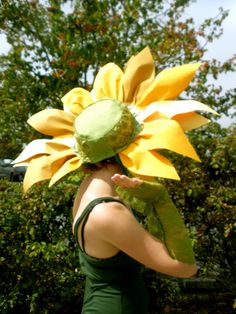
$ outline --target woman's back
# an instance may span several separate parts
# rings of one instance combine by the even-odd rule
[[[115,165],[110,165],[95,172],[89,177],[84,180],[81,184],[78,192],[75,199],[73,211],[74,221],[73,226],[83,213],[88,204],[98,198],[105,197],[111,197],[118,200],[119,198],[116,192],[113,184],[111,178],[114,173],[120,171],[119,166]],[[86,245],[86,251],[89,255],[100,258],[106,258],[114,255],[120,250],[99,237],[96,221],[97,212],[104,208],[105,212],[110,209],[110,211],[115,203],[111,202],[108,203],[101,203],[96,206],[90,215],[90,218],[87,222],[84,228],[84,234]],[[79,226],[78,231],[79,235],[81,232],[81,226]],[[81,246],[81,240],[78,236],[78,240]]]
[[[147,292],[142,278],[139,271],[139,264],[142,264],[150,268],[168,275],[180,277],[188,277],[195,273],[197,268],[193,265],[183,263],[171,258],[164,244],[152,236],[143,228],[133,215],[132,210],[125,205],[119,198],[115,190],[115,184],[126,187],[132,187],[140,183],[121,174],[115,174],[121,172],[118,166],[110,165],[100,170],[94,172],[91,176],[84,180],[76,197],[74,207],[74,222],[73,226],[77,237],[80,249],[80,261],[84,274],[87,276],[83,312],[81,313],[99,313],[103,314],[134,313],[147,313]],[[108,198],[109,202],[103,202],[104,198]]]
[[[125,207],[118,199],[113,187],[109,187],[103,173],[101,180],[100,175],[95,175],[84,182],[76,199],[75,204],[78,208],[74,221],[74,232],[79,245],[80,257],[80,263],[82,271],[86,276],[86,284],[83,309],[82,313],[98,313],[105,314],[138,313],[142,314],[147,313],[148,298],[146,288],[140,273],[140,264],[117,248],[107,243],[101,239],[99,232],[96,228],[96,217],[102,210],[106,215],[106,211],[112,210],[113,206],[118,203],[122,206]],[[97,197],[101,194],[111,194],[104,197]],[[94,188],[98,183],[99,189]],[[112,176],[109,170],[109,178]],[[83,207],[87,202],[87,206]]]

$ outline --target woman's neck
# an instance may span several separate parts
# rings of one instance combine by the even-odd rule
[[[82,209],[91,201],[96,198],[107,196],[118,197],[115,189],[115,185],[111,179],[112,176],[116,173],[123,173],[119,165],[110,164],[100,169],[95,171],[82,182],[79,189],[77,193],[73,213],[74,211],[74,217],[78,209]]]

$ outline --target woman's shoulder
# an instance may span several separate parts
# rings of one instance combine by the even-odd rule
[[[109,197],[109,202],[101,202],[97,204],[96,205],[93,209],[90,215],[90,221],[96,223],[97,226],[102,228],[105,227],[109,226],[109,227],[113,226],[117,223],[124,220],[126,221],[128,219],[133,218],[133,215],[128,207],[121,201],[117,198],[111,197]],[[111,200],[113,199],[114,201]]]

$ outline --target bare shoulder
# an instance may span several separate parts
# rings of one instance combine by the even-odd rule
[[[93,210],[90,219],[93,224],[96,224],[96,226],[101,232],[105,227],[107,231],[108,230],[117,226],[119,228],[121,224],[128,223],[128,221],[132,221],[136,224],[136,221],[130,209],[123,204],[115,201],[113,202],[101,203],[97,205],[96,206]]]
[[[142,264],[150,268],[165,274],[178,277],[190,277],[196,273],[196,265],[185,264],[171,258],[164,244],[147,232],[136,219],[131,211],[123,204],[115,202],[105,203],[97,205],[94,209],[91,217],[91,221],[96,229],[98,235],[101,240],[114,246]]]

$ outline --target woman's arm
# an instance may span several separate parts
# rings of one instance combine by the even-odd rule
[[[117,174],[112,177],[113,182],[118,185],[117,191],[121,198],[127,202],[131,207],[143,213],[146,217],[148,231],[157,238],[163,242],[164,242],[169,253],[174,259],[185,263],[194,264],[195,260],[192,244],[182,218],[164,186],[158,183],[144,181]]]
[[[124,205],[117,203],[98,204],[94,210],[92,215],[93,217],[93,224],[96,230],[96,235],[101,240],[114,246],[147,267],[164,274],[176,277],[185,278],[193,276],[197,272],[197,268],[195,264],[190,264],[177,261],[170,256],[164,244],[150,234],[139,224],[130,211]]]

